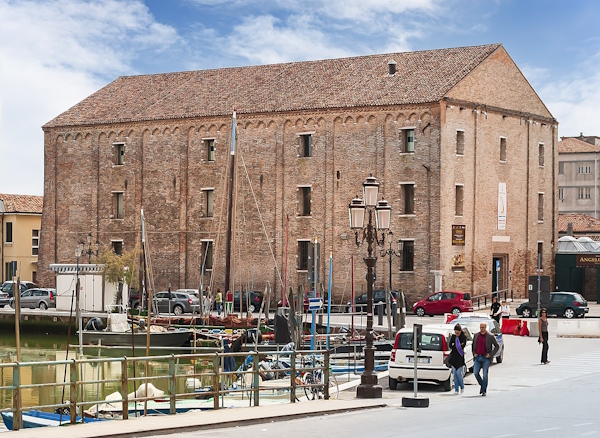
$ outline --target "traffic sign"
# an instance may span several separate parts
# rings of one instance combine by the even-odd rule
[[[321,309],[323,306],[323,299],[319,297],[315,298],[309,298],[309,310],[311,311],[315,311]]]
[[[499,272],[500,270],[500,260],[496,260],[496,271]]]

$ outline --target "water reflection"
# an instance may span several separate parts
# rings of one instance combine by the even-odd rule
[[[21,367],[20,376],[21,385],[42,384],[52,383],[52,386],[22,389],[22,408],[67,402],[70,398],[70,386],[71,370],[69,365],[55,364],[45,364]],[[121,378],[122,364],[121,359],[109,362],[80,364],[78,371],[84,382],[97,381],[83,386],[84,401],[103,400],[106,396],[114,392],[121,392]],[[76,347],[71,346],[67,355],[67,336],[23,334],[21,338],[21,362],[52,362],[76,359],[79,353]],[[177,393],[185,393],[185,378],[201,369],[213,365],[208,361],[195,361],[187,359],[176,362],[176,372],[183,376],[177,378],[175,384]],[[133,357],[133,352],[128,348],[112,349],[84,348],[84,358],[90,359],[99,358],[112,358]],[[1,334],[0,339],[0,356],[2,365],[16,361],[16,347],[14,334]],[[132,392],[143,383],[143,379],[136,382],[132,378],[144,378],[146,374],[144,362],[128,363],[127,370],[129,382],[127,391]],[[169,374],[169,363],[167,358],[149,361],[148,376],[165,376]],[[10,386],[13,382],[13,367],[0,367],[0,386]],[[13,395],[11,390],[1,390],[0,408],[12,407]],[[153,385],[167,393],[169,388],[169,378],[150,380]],[[171,351],[160,350],[152,355],[169,355]],[[136,351],[134,356],[139,357],[145,355],[145,350]],[[210,384],[209,378],[203,378],[201,384]],[[177,354],[184,351],[172,351]],[[50,411],[54,409],[43,409]]]

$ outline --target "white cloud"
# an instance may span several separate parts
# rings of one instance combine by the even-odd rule
[[[136,73],[134,63],[140,52],[163,50],[178,40],[177,32],[173,28],[157,23],[141,1],[119,1],[111,0],[89,1],[67,0],[41,1],[20,1],[0,0],[0,47],[2,71],[0,86],[2,109],[2,123],[0,127],[0,193],[43,194],[43,140],[42,125],[120,75]]]

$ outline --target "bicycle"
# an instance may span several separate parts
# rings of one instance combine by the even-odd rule
[[[308,400],[312,400],[325,399],[325,377],[322,366],[323,364],[319,359],[315,359],[314,362],[315,367],[321,366],[320,368],[302,373],[298,380],[299,385],[303,386],[305,394]],[[329,366],[329,399],[339,399],[339,386],[330,364]],[[312,358],[308,357],[309,358],[302,358],[301,361],[302,367],[309,366],[313,366]]]

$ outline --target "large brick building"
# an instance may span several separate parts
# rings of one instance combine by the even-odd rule
[[[499,289],[510,288],[524,295],[527,276],[536,271],[538,254],[542,254],[543,270],[552,276],[557,207],[554,199],[557,123],[501,44],[271,65],[125,77],[119,78],[45,125],[45,183],[39,279],[51,284],[50,263],[73,262],[76,243],[90,232],[103,244],[128,249],[140,240],[140,208],[144,207],[157,290],[172,286],[198,288],[202,248],[212,248],[212,269],[215,287],[224,283],[227,176],[233,108],[237,110],[236,224],[233,281],[261,290],[268,280],[280,294],[285,260],[287,234],[287,285],[306,284],[306,241],[319,237],[324,261],[333,252],[333,291],[337,300],[350,295],[350,255],[354,255],[356,290],[365,288],[364,247],[357,249],[348,222],[348,204],[371,173],[382,183],[380,191],[393,208],[392,223],[394,246],[401,240],[403,258],[393,260],[393,288],[402,288],[412,300],[440,287],[467,290],[476,295],[496,289],[495,262],[500,260]],[[387,286],[388,260],[378,259],[376,287]],[[327,286],[328,266],[321,264],[321,279]]]

